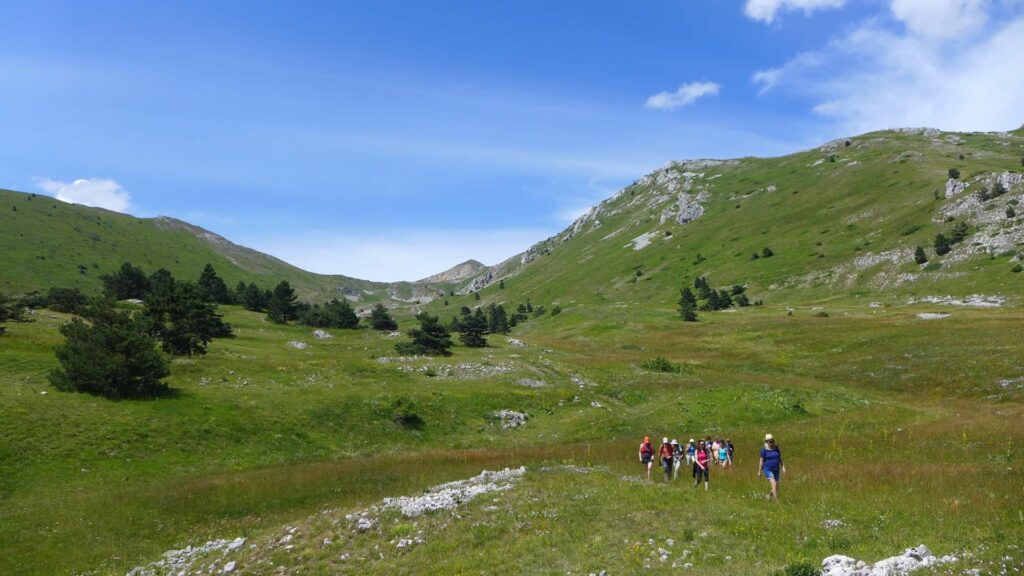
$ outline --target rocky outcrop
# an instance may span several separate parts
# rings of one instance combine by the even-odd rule
[[[822,560],[822,576],[904,576],[921,568],[932,567],[957,561],[956,557],[952,556],[936,557],[924,544],[913,548],[908,548],[902,554],[881,560],[870,565],[847,556],[841,555],[834,555]]]

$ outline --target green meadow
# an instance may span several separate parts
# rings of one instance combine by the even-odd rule
[[[333,339],[317,340],[306,327],[271,325],[259,314],[223,307],[237,337],[213,342],[208,355],[173,361],[170,397],[145,401],[114,401],[52,390],[46,381],[65,316],[40,309],[25,323],[13,323],[0,343],[0,537],[5,543],[0,574],[117,574],[158,559],[165,550],[243,535],[253,545],[238,556],[239,573],[269,574],[400,573],[678,573],[687,562],[699,574],[753,574],[840,553],[872,561],[923,543],[939,554],[974,555],[945,569],[955,572],[1007,562],[1018,570],[1024,533],[1024,474],[1021,470],[1024,314],[1016,309],[980,310],[931,306],[871,307],[854,303],[829,305],[826,318],[813,306],[793,309],[771,306],[702,314],[699,324],[680,323],[670,305],[609,309],[568,306],[562,314],[530,320],[512,333],[525,347],[493,335],[490,349],[455,348],[450,359],[395,359],[392,336],[367,330],[332,330]],[[695,490],[685,477],[671,484],[641,482],[635,447],[644,434],[684,439],[707,435],[731,437],[738,446],[736,468],[712,472],[711,491]],[[430,486],[489,470],[526,465],[527,473],[512,489],[481,497],[458,509],[409,519],[385,515],[373,530],[355,535],[340,518],[392,496],[414,495]],[[755,476],[760,437],[768,430],[781,440],[787,466],[779,504],[764,501],[768,484]],[[493,413],[504,408],[529,414],[525,425],[505,430]],[[676,365],[678,373],[645,372],[640,363],[662,355]],[[395,549],[394,540],[420,534],[425,542],[405,551]],[[943,308],[951,317],[921,321],[915,314]],[[291,550],[273,544],[292,527],[295,535]],[[824,520],[841,520],[841,527],[824,528]]]

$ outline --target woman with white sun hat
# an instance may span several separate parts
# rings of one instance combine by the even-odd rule
[[[763,474],[765,478],[769,480],[771,489],[769,496],[769,500],[778,500],[778,486],[781,479],[781,473],[785,473],[785,466],[782,460],[781,451],[772,434],[769,433],[765,435],[765,443],[760,452],[760,458],[758,474],[760,477]]]

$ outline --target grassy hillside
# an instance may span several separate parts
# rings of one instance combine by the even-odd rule
[[[214,233],[175,219],[164,217],[145,219],[99,209],[65,203],[46,196],[0,190],[0,244],[4,249],[0,262],[0,291],[15,295],[54,286],[77,287],[91,292],[101,287],[100,276],[115,271],[125,260],[141,266],[149,273],[163,266],[180,278],[197,278],[205,263],[211,263],[232,289],[240,281],[270,287],[282,280],[288,280],[303,299],[319,300],[347,296],[367,303],[382,300],[394,303],[432,298],[452,285],[445,282],[430,284],[398,283],[392,284],[372,282],[341,276],[319,275],[305,271],[265,254],[237,245]]]
[[[778,303],[857,298],[896,302],[927,295],[999,294],[1016,301],[1024,292],[1024,274],[1014,273],[1024,241],[1024,182],[1024,131],[1001,134],[953,134],[921,129],[871,133],[783,157],[674,163],[633,183],[577,221],[564,232],[490,270],[492,284],[483,291],[487,301],[522,300],[563,303],[643,303],[677,298],[680,285],[704,274],[715,287],[746,284],[752,297]],[[971,225],[971,234],[948,255],[936,256],[931,243],[938,232],[947,234],[961,220]],[[1007,194],[986,202],[975,201],[976,194],[1000,175],[1011,183]],[[967,188],[946,197],[947,170],[957,167]],[[704,211],[686,224],[679,222],[680,204]],[[920,244],[931,259],[926,268],[915,264],[912,251]],[[508,292],[498,292],[496,282],[504,276]],[[768,247],[775,256],[751,260]],[[1014,206],[1019,215],[1009,219],[1005,209]]]

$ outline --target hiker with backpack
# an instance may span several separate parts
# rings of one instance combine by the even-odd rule
[[[664,481],[668,483],[671,479],[671,474],[674,454],[674,450],[667,437],[665,437],[659,449],[659,453],[663,470]]]
[[[686,448],[686,454],[687,464],[690,465],[694,464],[697,445],[695,439],[691,438]]]
[[[670,442],[673,448],[673,468],[672,479],[676,480],[678,476],[678,472],[681,466],[681,464],[685,456],[682,446],[674,439]]]
[[[709,490],[709,481],[711,460],[708,448],[703,440],[701,440],[695,454],[695,459],[692,473],[695,480],[694,486],[698,487],[703,477],[705,490]]]
[[[769,500],[778,500],[778,485],[781,479],[781,473],[785,473],[785,467],[782,460],[781,451],[772,434],[768,433],[765,437],[765,443],[760,452],[760,458],[758,476],[762,475],[769,480],[771,489],[769,496]]]
[[[645,436],[643,441],[640,446],[639,451],[639,458],[641,463],[646,469],[646,478],[649,482],[651,479],[651,469],[653,460],[654,450],[649,436]]]

